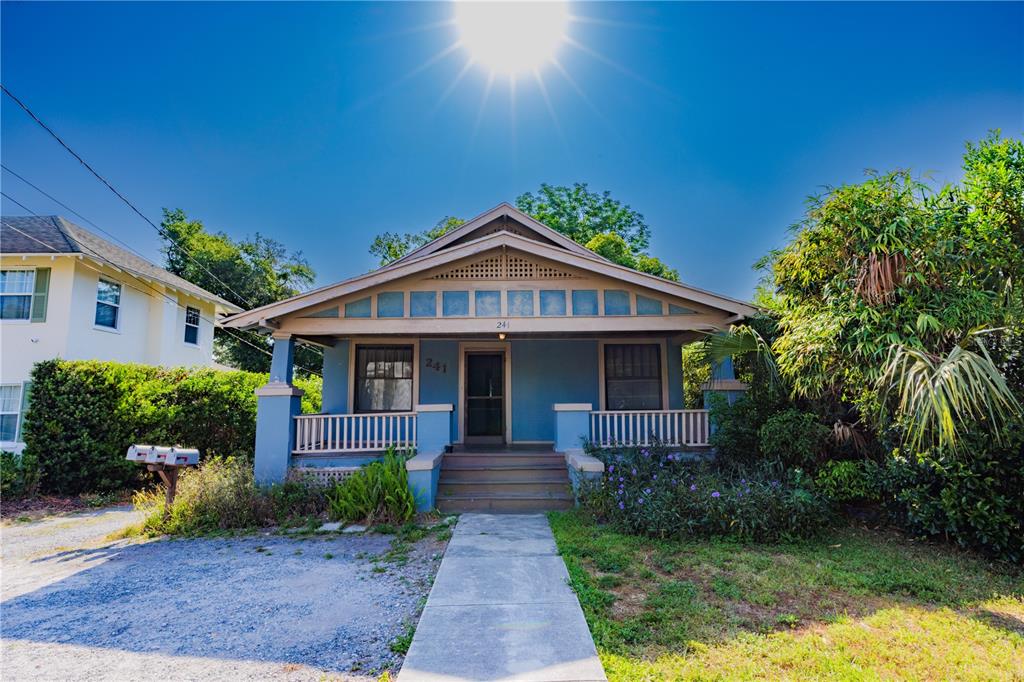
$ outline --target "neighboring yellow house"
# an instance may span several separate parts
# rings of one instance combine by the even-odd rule
[[[21,452],[21,424],[29,393],[29,379],[34,363],[52,358],[105,360],[167,366],[213,366],[213,328],[219,315],[240,311],[238,307],[59,216],[0,218],[0,449]]]

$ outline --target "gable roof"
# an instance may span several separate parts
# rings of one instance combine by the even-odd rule
[[[502,247],[512,248],[565,264],[615,278],[673,296],[690,300],[736,315],[747,316],[757,311],[754,307],[741,301],[621,266],[605,259],[588,256],[504,231],[500,231],[479,238],[411,259],[398,261],[378,270],[227,318],[224,326],[246,328],[263,324],[269,319],[285,315],[344,296],[419,273],[441,265]]]
[[[227,312],[239,312],[241,308],[218,296],[154,264],[60,216],[3,216],[0,220],[0,255],[30,255],[80,254],[114,266],[136,276],[158,282],[196,297],[216,304]]]
[[[580,255],[594,259],[607,260],[548,226],[540,222],[505,201],[494,208],[481,214],[443,235],[412,251],[385,267],[389,267],[441,251],[470,236],[475,231],[497,220],[510,219],[532,231],[544,240]]]

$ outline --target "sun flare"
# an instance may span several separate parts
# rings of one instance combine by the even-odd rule
[[[511,77],[535,71],[553,60],[560,46],[566,41],[569,16],[567,4],[563,2],[504,2],[456,1],[454,20],[458,30],[460,43],[468,52],[472,60],[494,75],[501,74]]]

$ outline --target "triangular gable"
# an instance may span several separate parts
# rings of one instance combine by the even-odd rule
[[[392,263],[388,267],[420,258],[501,232],[505,232],[546,245],[567,250],[582,256],[603,260],[600,256],[509,204],[504,202],[498,206],[476,217],[425,245],[414,250]]]
[[[450,272],[471,263],[489,259],[504,251],[503,247],[516,251],[510,256],[532,261],[531,256],[613,278],[674,297],[695,302],[736,315],[745,316],[753,314],[757,310],[746,303],[627,268],[603,259],[582,256],[553,245],[548,245],[506,232],[502,231],[404,262],[398,262],[373,272],[234,316],[225,321],[226,326],[242,328],[266,324],[269,320],[319,306],[333,300],[417,274],[433,270],[450,263],[452,268],[439,272]]]

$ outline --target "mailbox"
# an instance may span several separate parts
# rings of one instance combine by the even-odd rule
[[[165,466],[175,466],[177,467],[198,465],[199,459],[199,450],[192,448],[171,448],[171,452],[166,457],[164,462]]]
[[[153,446],[147,455],[144,461],[148,464],[166,464],[167,456],[172,453],[173,447]]]
[[[153,448],[154,447],[150,445],[137,444],[129,447],[127,453],[127,460],[141,463],[145,462],[148,455]]]

